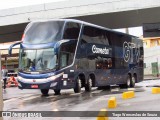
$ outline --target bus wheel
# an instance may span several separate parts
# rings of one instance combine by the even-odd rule
[[[131,78],[129,74],[128,76],[126,86],[128,89],[131,85]]]
[[[49,89],[41,89],[41,91],[42,95],[47,96],[48,96]]]
[[[129,88],[131,85],[131,79],[130,75],[128,75],[127,80],[125,84],[121,84],[120,87],[121,88]]]
[[[136,77],[136,75],[134,75],[131,80],[131,87],[135,87]]]
[[[89,77],[87,81],[87,84],[85,86],[85,91],[90,92],[92,87],[92,79]]]
[[[60,89],[54,89],[55,95],[60,95]]]
[[[75,93],[80,93],[81,91],[81,81],[79,77],[78,77],[76,81],[76,84],[74,90]]]

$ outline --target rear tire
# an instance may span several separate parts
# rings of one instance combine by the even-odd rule
[[[43,96],[48,96],[49,89],[41,89],[41,92]]]
[[[92,88],[92,79],[89,77],[87,81],[87,84],[85,86],[85,90],[86,92],[90,92]]]
[[[136,80],[136,78],[137,80],[136,75],[134,75],[131,80],[131,87],[134,88],[135,86]]]
[[[54,89],[55,95],[60,95],[60,91],[62,90],[58,89]]]
[[[125,84],[121,84],[120,87],[121,88],[127,88],[131,87],[131,77],[132,76],[128,75],[127,80]]]
[[[76,84],[74,90],[75,93],[80,93],[81,91],[81,81],[79,77],[78,77],[76,81]]]

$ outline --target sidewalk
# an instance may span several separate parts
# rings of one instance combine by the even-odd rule
[[[144,80],[155,80],[160,79],[160,75],[159,77],[151,75],[144,75]]]

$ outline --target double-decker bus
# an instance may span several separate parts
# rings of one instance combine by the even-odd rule
[[[134,87],[135,83],[139,82],[143,80],[143,47],[142,40],[134,36],[114,31],[110,29],[82,21],[70,19],[56,19],[58,20],[37,21],[29,23],[26,28],[22,37],[21,42],[16,43],[10,46],[9,50],[9,54],[12,54],[12,48],[16,45],[20,44],[19,58],[19,62],[18,83],[20,89],[40,89],[43,95],[47,95],[50,89],[54,90],[55,94],[60,94],[60,89],[69,89],[73,88],[75,93],[81,92],[81,88],[84,87],[86,91],[91,91],[91,87],[99,87],[113,85],[117,84],[121,87]]]

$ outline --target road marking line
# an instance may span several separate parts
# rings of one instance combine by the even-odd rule
[[[13,98],[8,100],[2,101],[5,103],[10,102],[16,100],[17,100],[17,98]]]
[[[70,96],[79,95],[83,93],[72,93],[74,94],[70,94]]]
[[[135,91],[135,88],[128,88],[128,91]]]
[[[24,101],[29,100],[40,97],[41,96],[34,96],[32,97],[31,97],[23,99]]]
[[[121,90],[119,88],[115,88],[110,90],[112,91],[110,92],[116,92]]]
[[[99,93],[103,91],[104,90],[97,90],[92,92],[90,93]]]

